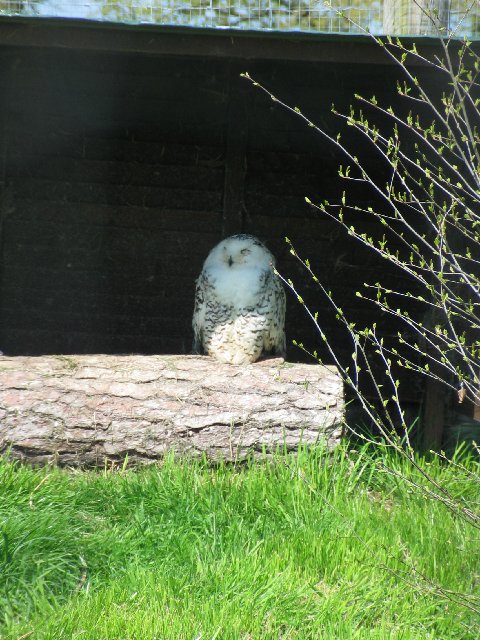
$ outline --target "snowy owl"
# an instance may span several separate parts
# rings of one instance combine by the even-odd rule
[[[195,305],[192,324],[194,332],[193,352],[209,354],[222,362],[240,365],[255,362],[263,352],[273,352],[278,355],[285,356],[285,293],[280,280],[274,273],[275,259],[268,249],[254,235],[236,234],[223,240],[210,251],[196,284]]]

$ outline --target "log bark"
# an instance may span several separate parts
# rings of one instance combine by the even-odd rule
[[[312,444],[322,440],[331,448],[338,443],[341,436],[344,407],[342,382],[335,367],[285,363],[280,359],[267,360],[243,367],[222,364],[203,356],[82,356],[0,357],[0,452],[35,463],[51,463],[76,466],[102,466],[108,461],[123,461],[128,455],[128,463],[151,462],[160,459],[168,450],[195,456],[206,454],[210,460],[240,460],[249,455],[277,449],[295,450],[301,443]]]

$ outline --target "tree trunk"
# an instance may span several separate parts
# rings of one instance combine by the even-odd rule
[[[93,356],[0,357],[0,452],[35,463],[89,466],[104,465],[106,461],[123,461],[128,454],[128,463],[155,461],[170,450],[196,456],[205,453],[209,459],[241,460],[251,453],[280,449],[295,450],[301,443],[312,444],[320,440],[332,448],[340,439],[344,409],[342,381],[334,367],[285,363],[280,359],[267,360],[243,367],[222,364],[203,356]]]
[[[391,35],[435,35],[444,34],[448,24],[448,14],[449,4],[448,0],[385,0],[383,10],[383,33]]]

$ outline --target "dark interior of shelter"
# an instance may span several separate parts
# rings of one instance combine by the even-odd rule
[[[366,281],[377,281],[379,271],[391,281],[400,274],[387,274],[387,266],[306,201],[339,200],[346,184],[338,176],[338,166],[346,161],[332,143],[239,74],[245,71],[290,106],[296,106],[334,138],[340,130],[345,144],[367,157],[372,170],[382,171],[374,148],[330,112],[332,103],[346,113],[355,93],[376,97],[388,107],[396,97],[395,68],[380,61],[357,58],[354,47],[350,59],[294,60],[260,53],[242,58],[196,54],[187,48],[183,55],[48,47],[3,45],[0,50],[1,186],[1,268],[0,349],[6,354],[138,353],[151,354],[189,353],[192,341],[191,321],[195,280],[210,249],[224,236],[239,232],[251,233],[262,239],[277,257],[278,269],[287,278],[291,278],[312,311],[318,311],[320,325],[347,356],[351,347],[331,308],[301,264],[291,255],[286,235],[342,308],[357,324],[375,321],[387,335],[397,329],[372,306],[361,304],[354,292]],[[309,357],[291,343],[294,339],[329,360],[315,325],[290,291],[287,296],[288,360],[303,360]],[[375,205],[375,194],[360,183],[350,183],[347,192],[361,206]],[[364,217],[365,231],[373,223]]]

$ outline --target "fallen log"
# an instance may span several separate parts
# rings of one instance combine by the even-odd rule
[[[330,448],[338,443],[341,436],[344,407],[342,383],[335,367],[285,363],[280,359],[267,360],[243,367],[219,363],[205,356],[138,356],[80,355],[72,356],[0,357],[0,452],[38,464],[51,463],[80,466],[101,466],[107,461],[123,461],[128,456],[128,463],[155,461],[170,450],[194,456],[205,454],[210,459],[241,460],[250,454],[280,449],[295,450],[301,443],[312,444],[322,439]]]

